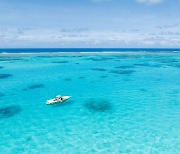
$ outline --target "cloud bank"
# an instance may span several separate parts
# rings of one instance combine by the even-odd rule
[[[157,4],[162,2],[164,0],[135,0],[139,3],[143,3],[149,5]]]
[[[162,2],[165,0],[135,0],[136,2],[144,4],[151,5],[157,4]],[[113,0],[91,0],[96,3],[103,2],[111,1]]]
[[[126,31],[97,31],[91,30],[87,28],[83,28],[73,28],[71,29],[63,28],[59,30],[43,29],[34,29],[26,28],[18,29],[20,28],[14,29],[4,29],[0,28],[0,48],[9,47],[180,47],[180,31],[171,30],[167,32],[168,31],[163,31],[153,34],[145,32],[132,30]]]

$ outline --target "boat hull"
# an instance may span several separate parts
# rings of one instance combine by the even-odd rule
[[[47,100],[46,104],[49,105],[51,105],[63,103],[68,100],[71,96],[62,96],[63,100],[59,101],[55,101],[54,99]]]

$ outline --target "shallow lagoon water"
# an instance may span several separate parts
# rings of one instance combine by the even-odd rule
[[[0,148],[1,153],[86,153],[176,153],[180,152],[180,53],[174,53],[163,54],[157,53],[145,53],[122,54],[120,53],[116,55],[111,54],[71,56],[37,56],[33,55],[27,56],[4,56],[0,58],[0,66],[4,66],[0,71],[1,76],[0,81],[0,112]],[[72,97],[67,103],[51,106],[46,106],[45,101],[59,94],[66,95],[71,95]],[[10,76],[6,77],[8,73]]]

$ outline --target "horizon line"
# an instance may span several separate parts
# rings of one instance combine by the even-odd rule
[[[0,50],[3,49],[180,49],[180,47],[172,48],[174,47],[22,47],[24,48],[20,47],[11,48],[13,47],[7,48],[8,47],[2,48],[0,46]]]

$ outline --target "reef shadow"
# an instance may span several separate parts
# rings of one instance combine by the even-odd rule
[[[65,63],[69,63],[69,61],[64,61],[66,60],[62,61],[53,61],[50,63],[61,63],[61,64]]]
[[[0,79],[3,79],[8,78],[14,75],[11,74],[0,74]]]
[[[167,65],[169,66],[177,68],[180,68],[180,64],[178,63],[176,64],[171,64]]]
[[[8,118],[12,117],[16,115],[22,111],[22,108],[18,105],[15,105],[11,106],[0,108],[0,119]]]
[[[73,79],[69,78],[66,78],[63,80],[67,81],[71,81]]]
[[[124,74],[125,75],[132,74],[137,71],[131,70],[113,70],[109,72],[111,73],[123,75]]]
[[[100,57],[96,58],[92,57],[93,58],[87,58],[84,60],[89,60],[98,62],[110,60],[111,60],[115,59],[111,57]]]
[[[85,79],[87,77],[81,76],[80,75],[79,79]]]
[[[0,98],[5,96],[6,95],[0,92]]]
[[[172,58],[166,59],[168,58],[163,58],[165,59],[159,59],[158,62],[168,64],[175,63],[179,62],[179,60]]]
[[[126,65],[127,66],[118,66],[114,68],[123,69],[127,69],[136,68],[134,66],[130,66]]]
[[[0,57],[0,61],[17,61],[24,60],[22,58],[18,57],[19,58],[15,57]]]
[[[101,68],[92,68],[91,70],[95,71],[99,71],[104,72],[102,71],[107,71],[107,69]]]
[[[126,54],[128,55],[124,54],[126,55],[119,55],[113,56],[117,59],[127,59],[131,58],[132,60],[132,58],[136,59],[137,58],[141,58],[141,56],[137,55],[130,55]]]
[[[103,75],[99,77],[101,78],[104,79],[102,78],[107,78],[109,76],[105,75]]]
[[[147,90],[143,88],[140,88],[142,89],[138,89],[143,92],[147,92]]]
[[[84,107],[88,109],[89,111],[96,112],[106,112],[111,110],[112,108],[112,107],[111,103],[106,100],[97,100],[92,99],[88,100],[88,101],[84,103]]]
[[[44,86],[44,84],[37,84],[29,86],[28,87],[23,89],[24,91],[29,90],[41,88],[45,87]]]
[[[146,63],[138,63],[133,65],[137,66],[141,66],[145,67],[148,66],[152,66],[150,64]]]

